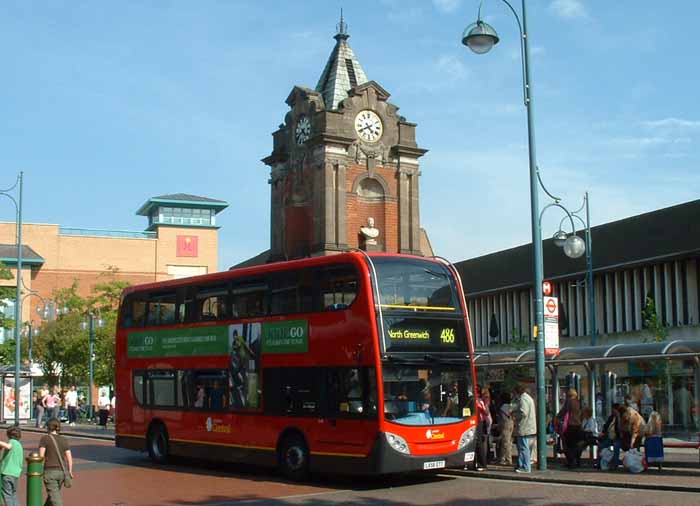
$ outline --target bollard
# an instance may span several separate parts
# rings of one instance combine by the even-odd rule
[[[27,506],[42,506],[43,502],[43,495],[42,491],[43,479],[42,480],[44,459],[38,453],[34,452],[26,457],[27,467]]]

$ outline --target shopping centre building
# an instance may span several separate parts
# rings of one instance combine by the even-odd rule
[[[136,212],[147,219],[145,231],[102,230],[68,227],[56,224],[23,223],[22,274],[23,293],[22,320],[39,322],[40,317],[36,309],[42,309],[58,289],[69,287],[76,281],[82,295],[90,294],[94,285],[112,279],[119,279],[135,284],[218,271],[218,228],[215,216],[229,206],[225,201],[185,194],[173,194],[149,198]],[[0,280],[0,285],[16,287],[17,255],[15,222],[0,222],[0,260],[11,270],[13,279]],[[15,311],[11,302],[5,309],[6,314]],[[0,339],[5,337],[0,328]],[[32,292],[38,296],[26,296]]]

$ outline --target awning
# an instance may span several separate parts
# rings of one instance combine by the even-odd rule
[[[658,359],[681,360],[700,356],[700,340],[677,340],[664,342],[617,344],[598,346],[565,347],[559,350],[558,354],[545,360],[547,365],[564,365],[584,363],[619,362],[630,360],[649,360]],[[475,367],[492,367],[522,365],[531,366],[535,364],[535,353],[533,349],[523,351],[487,352],[475,352]]]

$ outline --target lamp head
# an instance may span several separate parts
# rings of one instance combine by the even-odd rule
[[[565,255],[573,259],[581,257],[585,253],[586,249],[585,243],[583,239],[574,234],[568,237],[564,243],[563,247]]]
[[[562,230],[559,230],[554,234],[553,239],[553,243],[558,247],[563,247],[568,237],[568,234]]]
[[[478,54],[483,54],[489,51],[493,46],[499,42],[499,38],[494,28],[480,19],[468,26],[463,32],[462,43],[468,47],[474,52]]]

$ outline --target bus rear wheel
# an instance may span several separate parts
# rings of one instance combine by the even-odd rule
[[[301,481],[306,480],[309,476],[309,450],[303,438],[298,435],[289,435],[284,438],[279,448],[278,460],[280,469],[287,478],[297,481]]]
[[[148,433],[147,444],[147,448],[150,459],[155,463],[160,464],[164,464],[167,462],[169,446],[168,437],[165,427],[159,423],[151,427]]]

